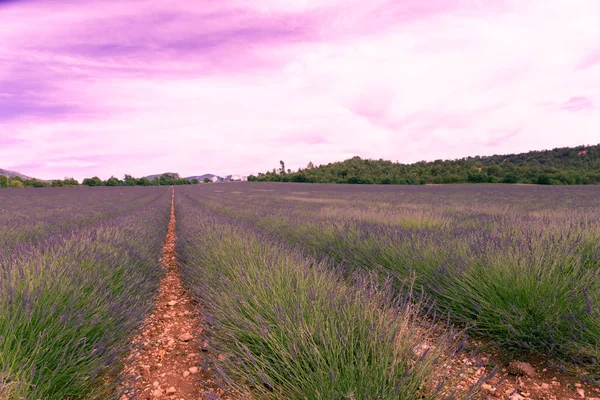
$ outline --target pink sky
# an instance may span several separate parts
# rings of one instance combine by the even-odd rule
[[[512,152],[600,143],[600,0],[238,0],[0,1],[0,167],[42,178],[143,175],[174,170],[184,176],[211,172],[218,174],[249,174],[278,167],[281,159],[291,169],[358,156],[404,162]]]

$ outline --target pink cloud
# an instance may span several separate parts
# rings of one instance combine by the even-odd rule
[[[559,106],[559,109],[567,111],[577,112],[578,111],[594,109],[595,107],[593,101],[587,97],[583,96],[576,96],[571,98]]]
[[[600,49],[586,55],[577,63],[576,68],[576,69],[580,70],[584,70],[588,68],[594,67],[596,65],[600,63]]]
[[[57,0],[52,2],[19,1],[0,4],[3,19],[0,29],[0,166],[44,178],[71,176],[145,174],[175,169],[185,176],[204,172],[247,174],[276,167],[282,158],[291,169],[348,158],[353,155],[410,162],[425,159],[461,157],[481,153],[518,151],[595,142],[600,121],[597,105],[600,82],[596,73],[598,34],[596,16],[600,14],[600,4],[593,0],[576,0],[577,6],[567,6],[560,0],[520,2],[509,1],[445,0],[412,1],[404,0],[261,0],[185,1],[166,3],[159,0],[110,2]]]

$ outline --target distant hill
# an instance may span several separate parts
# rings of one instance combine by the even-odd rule
[[[163,176],[167,176],[179,178],[179,174],[178,173],[168,172],[164,172],[166,173],[159,174],[155,174],[146,176],[147,179],[151,181],[159,177]]]
[[[437,160],[429,162],[423,161],[411,164],[396,163],[384,160],[373,160],[356,157],[340,162],[336,162],[318,166],[299,170],[291,173],[273,172],[260,173],[256,176],[250,176],[247,180],[260,181],[304,182],[328,183],[425,184],[466,183],[515,183],[538,184],[600,184],[600,145],[557,148],[540,151],[531,151],[526,153],[468,157],[452,160]]]
[[[192,180],[192,179],[196,179],[201,182],[206,178],[211,179],[216,176],[217,178],[222,179],[222,178],[216,175],[209,173],[207,174],[205,174],[197,176],[191,176],[185,177],[185,179]]]
[[[18,172],[13,171],[9,170],[1,169],[0,167],[0,175],[4,175],[10,178],[13,177],[17,177],[17,176],[23,179],[24,180],[31,179],[31,177],[25,175]]]

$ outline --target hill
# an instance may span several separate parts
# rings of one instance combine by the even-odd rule
[[[214,174],[209,173],[207,174],[200,175],[194,176],[189,176],[184,178],[190,180],[195,179],[199,180],[197,181],[203,182],[205,178],[211,179],[214,177],[218,177],[216,178],[222,179],[222,178]]]
[[[468,157],[452,160],[437,160],[429,162],[423,161],[411,164],[394,163],[390,161],[363,159],[357,156],[347,160],[314,167],[309,162],[309,167],[293,172],[286,172],[283,167],[276,172],[260,173],[256,176],[250,176],[248,180],[261,181],[332,183],[393,184],[433,184],[456,183],[514,183],[537,184],[600,184],[600,145],[561,148],[539,151],[531,151],[526,153]]]
[[[15,171],[8,170],[2,169],[0,167],[0,175],[4,175],[10,178],[15,177],[19,177],[24,180],[27,180],[32,178],[30,177]]]

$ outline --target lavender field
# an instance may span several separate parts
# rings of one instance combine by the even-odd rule
[[[344,275],[350,278],[355,271],[372,271],[394,280],[398,293],[411,281],[416,292],[424,291],[435,303],[433,312],[450,316],[451,320],[469,331],[517,354],[538,353],[582,365],[597,372],[600,366],[600,187],[550,187],[515,185],[454,185],[407,187],[293,184],[269,184],[233,184],[183,188],[180,193],[206,208],[239,222],[275,240],[282,239],[309,257],[339,265]]]
[[[46,399],[105,398],[117,384],[114,378],[120,367],[120,358],[128,350],[129,338],[153,307],[153,301],[162,272],[159,262],[168,221],[171,196],[168,188],[134,189],[126,190],[73,188],[69,189],[19,190],[0,190],[0,399]]]
[[[485,345],[509,351],[515,358],[532,354],[583,367],[596,377],[600,369],[600,187],[551,187],[504,185],[471,185],[406,187],[260,183],[199,184],[174,189],[176,249],[181,279],[196,301],[207,324],[196,328],[199,343],[210,343],[210,351],[204,354],[220,386],[241,398],[272,399],[482,399],[481,388],[498,370],[475,374],[476,368],[448,369],[465,344],[465,334],[484,340]],[[117,399],[124,356],[131,351],[131,340],[153,309],[164,272],[160,262],[169,222],[173,188],[135,188],[0,189],[0,399]]]

